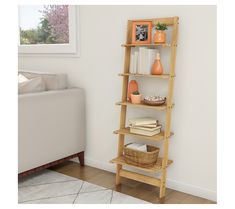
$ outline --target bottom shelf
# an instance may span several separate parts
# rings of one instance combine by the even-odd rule
[[[162,169],[162,158],[158,158],[158,159],[155,165],[151,167],[145,168],[133,165],[126,163],[123,156],[122,156],[115,158],[109,162],[114,163],[125,166],[129,166],[135,168],[145,171],[153,173],[158,172],[160,172]],[[168,160],[167,166],[168,166],[173,162],[172,160]]]
[[[124,177],[130,179],[144,183],[154,186],[160,187],[161,185],[161,180],[157,178],[152,177],[144,175],[129,171],[123,169],[122,168],[119,172],[120,177]]]

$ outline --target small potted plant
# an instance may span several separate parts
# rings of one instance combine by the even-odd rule
[[[166,24],[162,24],[158,22],[156,26],[154,27],[156,30],[155,34],[154,35],[154,43],[165,43],[166,41],[166,34],[165,30],[167,30],[167,26]]]
[[[131,95],[131,102],[134,104],[140,104],[141,102],[141,96],[142,96],[138,91],[134,91]]]

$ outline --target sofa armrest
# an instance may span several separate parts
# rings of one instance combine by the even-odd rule
[[[32,93],[19,95],[18,112],[19,128],[18,126],[19,134],[19,147],[18,145],[19,153],[19,173],[68,156],[85,150],[85,99],[84,90],[80,88],[72,88],[63,90],[49,91],[37,93]]]
[[[34,98],[41,97],[41,98],[49,96],[58,96],[66,94],[68,95],[69,94],[84,94],[84,90],[82,88],[72,87],[72,88],[60,90],[54,90],[38,92],[31,93],[19,94],[18,97],[20,101],[22,97],[23,98],[32,98],[30,99]]]

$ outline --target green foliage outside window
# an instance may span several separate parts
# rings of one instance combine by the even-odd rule
[[[68,5],[47,5],[49,6],[44,6],[44,10],[40,11],[43,15],[40,19],[40,23],[38,24],[37,28],[24,30],[20,27],[20,44],[43,44],[68,43],[69,41],[68,17]]]

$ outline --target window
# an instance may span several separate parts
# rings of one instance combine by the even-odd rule
[[[34,54],[41,53],[77,53],[76,32],[76,7],[67,5],[25,5],[23,6],[19,6],[19,53],[21,54],[36,53]]]

